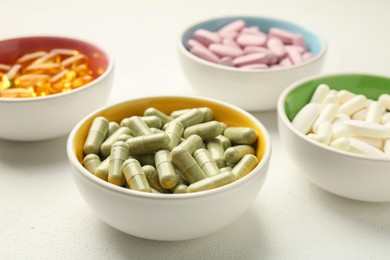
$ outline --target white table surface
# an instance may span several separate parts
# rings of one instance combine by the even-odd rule
[[[49,141],[24,143],[0,140],[0,259],[390,259],[390,203],[366,203],[338,197],[320,189],[308,182],[294,165],[285,151],[278,135],[275,111],[253,113],[269,129],[273,144],[273,154],[267,180],[254,205],[235,223],[214,235],[195,240],[175,242],[162,242],[140,239],[115,230],[98,219],[88,207],[78,192],[71,177],[65,150],[66,136]],[[273,0],[212,1],[208,0],[188,1],[171,0],[159,1],[95,1],[91,0],[43,1],[10,1],[2,0],[0,6],[1,37],[29,34],[58,34],[71,35],[98,42],[111,49],[116,59],[116,72],[113,90],[108,103],[114,103],[125,99],[151,95],[166,94],[194,95],[181,72],[176,53],[176,42],[179,33],[187,24],[210,17],[226,15],[261,15],[282,17],[321,31],[327,39],[330,47],[323,72],[350,71],[363,71],[390,75],[390,1],[382,0],[318,0],[314,1],[298,0],[291,1]]]

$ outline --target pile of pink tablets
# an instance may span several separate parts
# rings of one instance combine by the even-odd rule
[[[191,53],[201,58],[211,62],[227,66],[251,69],[280,68],[287,67],[302,63],[312,58],[314,55],[307,50],[303,36],[278,28],[270,28],[268,34],[263,33],[258,26],[246,27],[244,20],[236,20],[224,26],[215,32],[210,31],[203,29],[197,29],[187,43],[187,47]]]

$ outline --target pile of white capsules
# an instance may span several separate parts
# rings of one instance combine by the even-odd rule
[[[390,94],[383,94],[376,100],[372,100],[361,94],[355,94],[349,91],[345,90],[336,91],[325,84],[320,84],[314,92],[309,103],[304,106],[294,118],[292,123],[297,130],[308,136],[308,137],[321,143],[338,149],[355,153],[376,156],[385,156],[390,157]]]
[[[258,162],[253,145],[257,139],[256,133],[252,128],[244,127],[228,127],[225,123],[213,120],[213,111],[207,107],[175,110],[169,116],[155,108],[146,109],[143,116],[133,116],[123,119],[120,123],[110,122],[104,117],[96,117],[90,127],[83,149],[85,156],[83,160],[84,167],[96,176],[115,185],[122,186],[139,191],[159,193],[187,193],[213,189],[230,183],[243,177],[256,167]]]

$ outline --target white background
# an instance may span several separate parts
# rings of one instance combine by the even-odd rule
[[[98,219],[83,201],[72,180],[65,150],[67,136],[49,141],[22,143],[0,140],[0,259],[390,259],[390,203],[365,203],[342,198],[321,190],[307,181],[291,161],[278,136],[275,111],[253,113],[268,129],[272,137],[273,153],[267,180],[254,205],[235,223],[216,234],[200,239],[177,242],[162,242],[140,239],[115,230]],[[192,91],[181,72],[176,53],[176,44],[180,31],[192,22],[216,16],[235,15],[261,15],[285,18],[319,31],[327,38],[330,47],[323,72],[360,71],[390,75],[390,0],[321,0],[311,1],[305,0],[283,1],[279,0],[199,1],[162,0],[158,1],[103,1],[83,0],[49,1],[36,0],[32,1],[0,0],[0,36],[3,38],[28,34],[61,34],[79,37],[97,42],[110,49],[116,59],[115,81],[109,103],[137,97],[162,94],[193,95]]]

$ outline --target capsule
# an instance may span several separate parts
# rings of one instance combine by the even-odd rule
[[[45,74],[54,75],[60,72],[61,70],[61,65],[56,63],[43,63],[39,64],[33,64],[29,66],[25,69],[26,73],[31,74]]]
[[[225,150],[230,147],[232,146],[230,139],[224,136],[224,135],[220,135],[214,138],[214,139],[219,142],[222,143],[223,147]]]
[[[184,114],[185,113],[190,111],[192,109],[180,109],[182,110],[177,110],[173,111],[170,115],[171,118],[174,119]]]
[[[233,182],[236,180],[236,176],[230,171],[226,171],[216,175],[203,179],[188,186],[187,191],[187,193],[197,192],[211,189],[220,187]]]
[[[212,120],[213,118],[213,113],[211,109],[207,107],[199,107],[201,108],[197,108],[202,112],[203,116],[203,122],[207,122]]]
[[[206,149],[202,148],[195,151],[193,156],[195,160],[201,168],[202,170],[206,175],[208,177],[221,173],[215,161],[212,157],[211,153]]]
[[[108,127],[109,123],[107,119],[103,117],[98,117],[93,120],[93,121],[91,126],[89,130],[89,132],[83,148],[84,154],[98,154],[100,150],[100,147],[104,140],[106,136],[108,131]]]
[[[127,183],[129,185],[130,189],[135,190],[146,192],[152,192],[151,188],[143,171],[141,166],[137,160],[135,159],[128,159],[123,163],[122,170],[124,175]]]
[[[159,133],[155,134],[138,136],[133,138],[128,139],[126,142],[128,144],[129,148],[129,153],[132,155],[139,155],[156,152],[159,150],[164,149],[168,149],[169,147],[170,140],[169,136],[165,133]]]
[[[344,103],[349,100],[355,96],[357,95],[349,91],[345,90],[339,90],[337,94],[338,102],[340,105]]]
[[[340,106],[339,109],[338,113],[346,114],[346,115],[350,116],[361,109],[362,109],[368,106],[368,102],[367,98],[363,95],[358,95],[350,99]]]
[[[189,152],[192,155],[196,150],[200,148],[204,145],[203,141],[201,137],[197,135],[191,135],[180,143],[178,146]]]
[[[318,128],[321,123],[326,121],[327,122],[332,122],[336,116],[336,115],[338,111],[338,106],[334,104],[329,104],[325,105],[319,114],[318,118],[316,120],[313,125],[313,132],[317,133]]]
[[[151,188],[152,188],[160,192],[161,193],[167,193],[170,191],[163,188],[160,183],[157,171],[153,166],[149,165],[145,165],[141,167],[143,168],[142,169]]]
[[[150,135],[154,134],[153,133],[147,125],[140,117],[136,116],[133,116],[129,118],[127,127],[131,130],[133,136]]]
[[[305,134],[309,133],[322,108],[322,105],[317,103],[309,103],[304,106],[296,115],[293,120],[292,123],[297,130],[302,133]]]
[[[364,108],[356,112],[352,115],[351,114],[351,119],[358,120],[360,120],[365,121],[367,114],[368,110],[367,106],[366,108]],[[343,115],[345,114],[340,114]]]
[[[146,165],[150,165],[154,167],[155,167],[155,154],[153,153],[148,153],[146,154],[138,155],[134,157],[134,158],[138,160],[142,166]]]
[[[224,131],[223,135],[229,139],[232,143],[239,144],[248,144],[248,145],[252,144],[257,140],[257,136],[255,131],[251,128],[247,127],[229,127]]]
[[[130,135],[130,130],[126,127],[120,127],[120,128],[107,138],[102,144],[100,148],[101,153],[106,157],[110,154],[112,145],[116,142],[119,136],[123,134]]]
[[[159,181],[162,187],[166,189],[170,189],[176,186],[177,182],[177,179],[176,172],[171,160],[171,155],[170,151],[166,150],[159,150],[155,155],[155,161],[159,179]]]
[[[220,171],[221,173],[227,171],[232,171],[233,167],[231,166],[228,166],[220,168]]]
[[[61,66],[66,68],[70,68],[72,69],[76,67],[81,64],[85,63],[86,61],[86,56],[82,54],[78,54],[65,59],[61,62]]]
[[[170,138],[169,150],[173,149],[176,145],[177,146],[181,139],[184,129],[183,125],[180,122],[176,121],[172,121],[166,124],[165,132]]]
[[[311,98],[310,103],[314,103],[321,104],[330,90],[329,86],[325,84],[321,84],[319,85],[318,85]]]
[[[200,167],[196,162],[189,152],[180,147],[176,147],[172,150],[171,155],[172,163],[181,171],[184,177],[189,183],[193,183],[207,177]]]
[[[110,156],[107,157],[107,158],[103,160],[99,166],[95,169],[94,174],[97,177],[105,181],[108,181],[109,167]]]
[[[219,122],[215,121],[210,121],[208,122],[202,123],[187,127],[184,131],[183,136],[184,138],[188,138],[191,135],[195,135],[193,134],[199,135],[202,139],[203,140],[208,140],[222,134],[223,128],[221,124]]]
[[[348,127],[351,132],[357,135],[366,136],[364,137],[381,138],[386,138],[390,136],[390,128],[387,127],[380,124],[376,124],[374,123],[357,120],[346,120],[345,123]]]
[[[107,137],[108,135],[108,137],[112,135],[114,132],[118,130],[120,126],[119,125],[117,122],[111,121],[113,122],[109,122],[108,131]]]
[[[327,94],[324,99],[322,103],[322,105],[332,104],[339,105],[339,101],[337,93],[339,93],[335,90],[331,89]]]
[[[380,123],[382,116],[385,112],[386,110],[385,105],[380,102],[375,101],[368,105],[367,114],[365,120],[365,121],[373,123]]]
[[[235,164],[239,162],[244,155],[249,154],[255,154],[255,150],[252,146],[246,145],[239,145],[228,148],[224,153],[224,157],[226,161],[227,162],[234,165]]]
[[[161,119],[159,117],[155,116],[144,116],[139,118],[150,128],[154,128],[161,129],[162,125],[163,125]]]
[[[116,141],[123,141],[125,142],[129,139],[133,137],[132,135],[126,134],[123,134],[119,135],[116,139]]]
[[[389,109],[390,111],[390,94],[383,94],[378,97],[378,102],[382,103],[388,111]]]
[[[213,138],[207,142],[207,150],[211,153],[212,157],[217,164],[218,167],[221,168],[226,166],[226,162],[224,154],[225,150],[222,142],[221,142],[217,139]]]
[[[232,172],[236,177],[237,180],[241,178],[247,174],[255,168],[259,162],[256,156],[251,154],[247,154],[235,165],[232,171]]]
[[[125,177],[122,171],[122,166],[123,162],[129,158],[129,151],[128,147],[126,143],[122,141],[120,141],[113,144],[111,150],[109,163],[109,167],[108,182],[109,182],[115,185],[122,186],[124,185],[125,181]]]
[[[172,190],[173,193],[176,194],[186,193],[187,191],[188,186],[184,184],[180,183],[179,184],[175,186]]]
[[[147,109],[144,112],[144,116],[154,116],[158,117],[161,121],[163,125],[164,125],[169,122],[173,120],[174,119],[164,113],[155,108],[152,107]]]
[[[174,119],[174,121],[178,121],[178,122],[182,123],[183,127],[186,128],[193,125],[199,124],[203,122],[204,116],[201,110],[194,108]]]
[[[87,170],[93,174],[98,166],[102,163],[101,162],[100,157],[95,154],[87,154],[83,159],[83,165]]]

